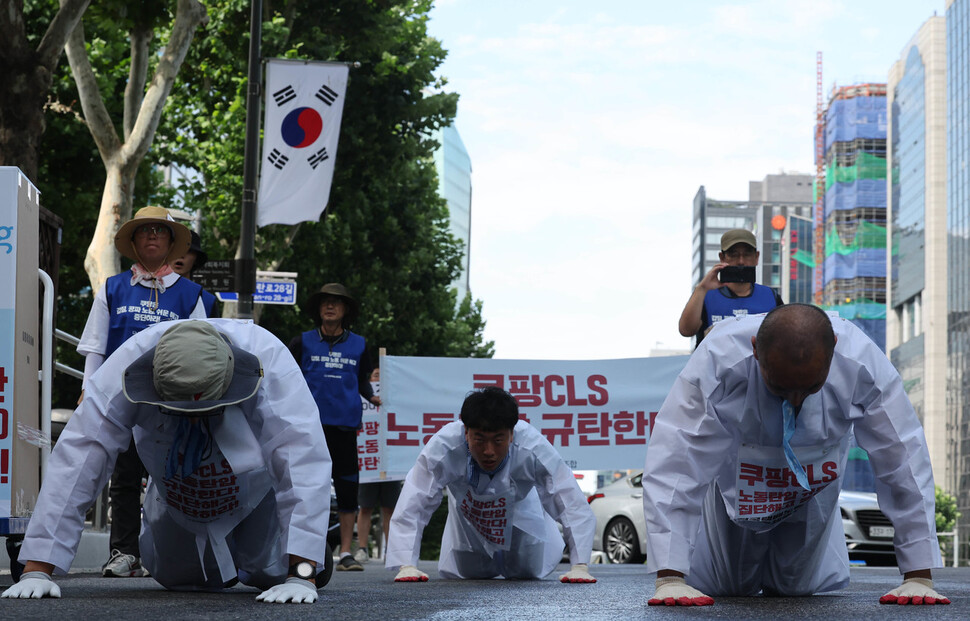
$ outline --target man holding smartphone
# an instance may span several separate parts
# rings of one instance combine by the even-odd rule
[[[694,289],[679,319],[679,331],[684,337],[696,336],[696,345],[700,343],[714,324],[726,318],[767,312],[784,303],[773,289],[755,282],[755,270],[760,256],[753,233],[744,229],[732,229],[722,234],[719,260]]]

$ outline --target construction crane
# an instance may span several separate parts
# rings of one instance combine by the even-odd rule
[[[815,217],[814,248],[814,301],[816,305],[821,305],[823,300],[824,278],[823,268],[825,255],[825,220],[824,207],[825,185],[825,133],[822,70],[822,52],[818,50],[816,59],[817,69],[817,89],[815,139],[815,158],[816,168],[814,213]]]

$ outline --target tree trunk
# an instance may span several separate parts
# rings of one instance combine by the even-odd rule
[[[3,57],[2,62],[5,86],[0,89],[0,166],[17,166],[35,185],[39,185],[37,177],[38,165],[37,152],[41,137],[45,129],[44,106],[51,83],[51,76],[47,70],[32,63],[34,52],[25,48],[19,58]]]
[[[38,186],[38,147],[46,126],[44,112],[53,74],[68,35],[79,21],[91,0],[61,0],[61,8],[55,16],[36,50],[32,49],[27,39],[22,2],[3,2],[0,9],[0,74],[4,83],[0,90],[0,166],[17,166]]]
[[[67,41],[66,50],[87,124],[104,163],[107,175],[96,229],[85,258],[85,268],[95,294],[106,279],[120,271],[120,257],[114,245],[114,237],[123,222],[131,218],[135,174],[150,146],[158,126],[164,105],[197,27],[207,21],[206,8],[197,0],[179,0],[170,38],[160,57],[156,71],[146,92],[148,45],[151,35],[143,30],[130,33],[132,55],[128,86],[126,90],[123,122],[124,143],[119,137],[105,105],[85,49],[83,25],[79,23]]]
[[[112,161],[106,164],[106,179],[96,228],[85,258],[84,266],[92,285],[95,294],[108,277],[120,272],[120,255],[114,246],[114,237],[123,222],[131,217],[131,199],[134,182],[134,171],[126,174],[118,161]]]

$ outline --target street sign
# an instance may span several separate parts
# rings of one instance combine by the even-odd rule
[[[288,305],[295,305],[297,292],[296,273],[282,272],[269,272],[257,271],[256,291],[253,296],[253,303]],[[238,302],[238,292],[217,292],[217,297],[224,302]]]
[[[231,292],[236,290],[235,273],[235,260],[208,260],[202,269],[193,270],[191,280],[197,283],[210,292]]]

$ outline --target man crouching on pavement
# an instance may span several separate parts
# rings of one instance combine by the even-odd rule
[[[85,512],[106,484],[118,454],[133,440],[149,474],[140,540],[143,564],[157,582],[171,590],[218,591],[239,582],[262,589],[257,601],[312,603],[330,575],[332,560],[325,540],[329,510],[331,464],[314,401],[300,371],[285,346],[270,333],[252,323],[217,319],[163,322],[128,339],[92,377],[84,398],[57,442],[18,558],[27,565],[21,579],[2,594],[4,598],[60,597],[60,588],[51,580],[52,573],[65,574],[69,570],[81,536]]]
[[[881,597],[880,603],[900,605],[950,604],[949,600],[934,590],[931,570],[942,565],[935,523],[935,492],[930,458],[921,423],[905,392],[900,376],[881,349],[853,323],[808,304],[789,304],[770,312],[721,322],[698,347],[675,382],[657,416],[649,444],[642,483],[647,534],[647,571],[657,571],[656,590],[648,605],[713,605],[713,596],[804,596],[845,588],[851,576],[838,500],[853,434],[872,465],[880,507],[895,528],[894,548],[904,583]]]
[[[555,522],[560,522],[569,545],[571,570],[559,578],[563,583],[596,583],[588,571],[596,520],[569,467],[539,431],[519,418],[517,401],[507,392],[494,386],[468,394],[461,408],[460,420],[447,424],[428,441],[406,479],[391,520],[386,564],[389,569],[401,568],[394,580],[400,582],[427,581],[428,575],[416,568],[423,531],[442,499],[444,487],[449,491],[449,510],[441,546],[439,573],[444,578],[483,579],[500,576],[513,579],[538,579],[550,574],[563,557],[564,543]]]

